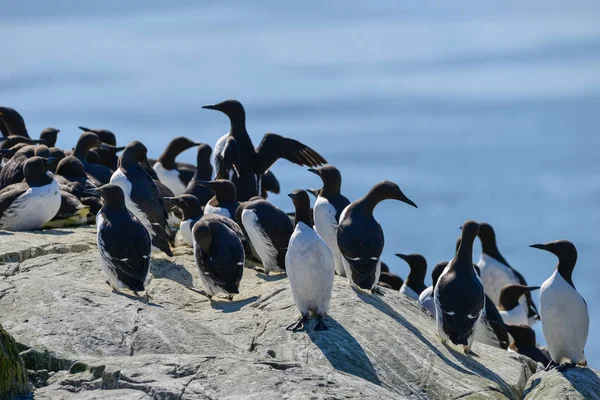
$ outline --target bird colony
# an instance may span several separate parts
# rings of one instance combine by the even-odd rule
[[[214,301],[230,301],[238,292],[245,268],[254,268],[265,274],[287,274],[299,317],[282,328],[295,332],[311,329],[325,333],[334,275],[344,277],[355,290],[383,296],[381,287],[401,291],[433,315],[441,342],[460,347],[469,355],[474,341],[523,354],[551,369],[587,365],[584,352],[589,326],[588,307],[571,279],[577,258],[576,247],[566,239],[529,246],[549,252],[559,259],[555,270],[541,286],[530,286],[522,275],[500,254],[492,225],[469,220],[463,223],[452,260],[437,263],[431,272],[433,286],[424,286],[428,261],[420,254],[395,254],[411,267],[405,280],[392,273],[381,259],[385,234],[372,213],[382,200],[396,200],[417,209],[396,183],[382,180],[361,198],[351,201],[342,194],[342,173],[315,150],[296,140],[268,132],[256,148],[247,131],[245,110],[239,101],[229,100],[202,107],[226,114],[231,129],[212,147],[183,137],[174,138],[157,160],[148,159],[146,146],[137,140],[119,148],[115,134],[108,130],[79,127],[83,132],[72,150],[55,148],[59,129],[45,128],[38,139],[30,139],[23,117],[13,108],[0,107],[0,157],[0,230],[25,231],[96,223],[100,265],[113,292],[128,291],[146,300],[145,287],[149,279],[153,252],[162,252],[171,257],[177,228],[186,245],[192,247],[203,287],[191,288]],[[296,211],[289,215],[266,200],[269,192],[279,193],[279,181],[269,169],[280,158],[305,167],[320,178],[323,186],[317,190],[295,190],[288,195]],[[176,157],[189,148],[197,148],[196,166],[175,161]],[[548,348],[538,348],[532,326],[540,321]],[[484,253],[476,264],[473,259],[474,240],[479,239]],[[539,290],[539,309],[533,300],[532,292]],[[317,320],[309,329],[309,318]],[[312,208],[310,195],[317,197]]]

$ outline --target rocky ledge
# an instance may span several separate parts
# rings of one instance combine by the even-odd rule
[[[99,267],[94,227],[28,233],[0,233],[0,323],[15,338],[37,399],[188,399],[249,398],[263,399],[306,398],[451,399],[466,398],[593,398],[600,393],[600,379],[594,370],[578,368],[564,372],[537,372],[540,366],[522,356],[475,343],[475,356],[466,356],[456,349],[442,345],[436,335],[433,318],[412,301],[395,291],[385,290],[383,296],[354,292],[343,279],[336,278],[329,316],[326,321],[330,331],[315,332],[311,321],[306,332],[290,333],[284,328],[298,317],[285,276],[266,276],[245,268],[239,296],[232,301],[211,301],[188,288],[200,284],[191,249],[178,247],[172,259],[154,258],[151,271],[154,277],[148,286],[149,302],[111,292]]]

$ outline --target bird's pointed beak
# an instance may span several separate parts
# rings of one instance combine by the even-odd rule
[[[164,197],[163,199],[165,203],[169,204],[176,205],[180,204],[181,199],[180,199],[176,197]]]
[[[546,245],[544,244],[533,244],[528,247],[539,249],[546,250]]]
[[[289,193],[288,196],[288,198],[289,196],[292,200],[296,198],[296,194],[292,193]]]
[[[394,255],[402,259],[408,263],[407,255],[399,253],[397,253]]]
[[[318,169],[312,168],[310,168],[306,170],[308,170],[308,171],[320,176],[320,171]]]
[[[57,164],[58,163],[58,159],[54,157],[50,157],[46,159],[45,160],[45,164],[47,168],[49,168]]]
[[[115,146],[102,142],[101,142],[99,146],[99,148],[112,151],[112,152],[116,153],[120,152],[124,150],[126,146],[121,146],[119,147]]]
[[[527,288],[526,292],[530,292],[540,289],[540,287],[538,286],[532,286]]]
[[[86,132],[91,132],[92,130],[88,128],[81,126],[78,127],[78,128],[83,131]]]
[[[213,104],[209,105],[205,105],[201,107],[204,109],[215,110],[219,110],[218,106],[216,104]]]
[[[400,196],[397,198],[398,200],[403,202],[416,208],[418,208],[418,207],[414,202],[404,195],[402,193],[402,196]]]

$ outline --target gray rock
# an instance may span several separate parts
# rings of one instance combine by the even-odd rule
[[[524,392],[524,398],[528,400],[541,400],[552,399],[587,400],[600,399],[600,373],[589,368],[576,367],[567,369],[562,372],[555,369],[547,372],[538,372],[531,377]]]
[[[157,253],[150,269],[154,277],[146,290],[151,300],[147,303],[131,295],[112,293],[99,266],[94,227],[47,232],[6,235],[0,245],[0,320],[21,344],[30,348],[24,352],[28,368],[58,371],[47,379],[47,386],[36,390],[36,399],[128,399],[267,398],[409,398],[413,399],[480,398],[520,398],[536,365],[527,358],[483,345],[474,344],[475,356],[466,356],[456,349],[442,345],[436,335],[433,319],[414,302],[396,291],[384,290],[384,296],[354,292],[343,278],[336,278],[329,316],[325,321],[330,331],[315,332],[311,321],[306,332],[290,333],[284,328],[298,317],[286,275],[265,276],[246,268],[239,293],[232,302],[208,299],[186,288],[195,284],[201,286],[191,248],[177,247],[171,260]]]
[[[28,379],[27,371],[18,351],[17,346],[13,338],[4,329],[0,324],[0,400],[10,399],[14,396],[27,394],[30,390]]]

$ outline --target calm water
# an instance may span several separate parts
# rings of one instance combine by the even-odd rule
[[[75,126],[106,127],[117,133],[120,144],[140,138],[156,157],[173,136],[183,135],[212,144],[228,129],[226,117],[199,106],[235,97],[246,106],[249,131],[256,145],[267,130],[291,136],[312,146],[343,171],[343,192],[352,200],[364,194],[377,180],[392,179],[420,206],[418,210],[397,202],[383,202],[375,212],[386,234],[384,258],[394,272],[405,277],[409,268],[392,254],[398,252],[423,253],[431,265],[451,257],[460,224],[467,218],[489,221],[496,228],[502,253],[532,284],[539,285],[552,273],[556,262],[551,254],[528,248],[528,244],[565,238],[575,242],[580,256],[573,280],[590,307],[591,327],[586,352],[591,365],[600,366],[599,214],[600,194],[600,23],[600,3],[593,1],[496,2],[485,5],[475,1],[449,6],[423,2],[398,6],[396,1],[366,2],[331,1],[292,4],[239,2],[236,6],[213,2],[180,1],[177,6],[156,0],[142,2],[144,6],[114,0],[89,4],[70,0],[51,5],[41,0],[24,5],[9,1],[2,5],[0,103],[20,110],[33,136],[47,125],[61,128],[59,147],[72,147],[79,133]],[[282,160],[273,169],[281,181],[283,194],[271,198],[276,205],[289,210],[292,204],[285,194],[294,189],[319,186],[318,177]],[[189,151],[180,160],[193,161],[195,152]]]

